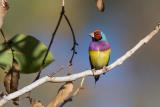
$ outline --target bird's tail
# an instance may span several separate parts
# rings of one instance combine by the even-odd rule
[[[95,85],[97,81],[98,81],[100,77],[100,75],[96,75],[95,77],[94,75],[95,83]]]

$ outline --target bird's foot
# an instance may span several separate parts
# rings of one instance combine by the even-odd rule
[[[91,69],[91,70],[93,74],[94,77],[95,75],[96,70],[95,69]]]
[[[103,68],[103,74],[104,76],[107,70],[107,67],[105,65]]]

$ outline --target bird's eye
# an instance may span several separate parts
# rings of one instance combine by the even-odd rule
[[[95,37],[96,35],[100,35],[100,32],[96,31],[98,32],[94,32]]]

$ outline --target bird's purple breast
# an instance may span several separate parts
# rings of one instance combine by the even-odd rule
[[[98,42],[92,41],[89,46],[89,50],[100,51],[104,51],[110,49],[110,44],[108,42],[104,41],[100,41]]]

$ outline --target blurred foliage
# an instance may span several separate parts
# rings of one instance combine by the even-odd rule
[[[2,47],[0,51],[0,67],[6,71],[8,71],[12,66],[12,53],[10,47],[12,47],[15,60],[16,60],[20,68],[20,73],[34,73],[39,71],[42,65],[42,62],[46,53],[47,49],[47,47],[41,42],[35,38],[31,36],[27,35],[27,36],[23,34],[17,34],[19,35],[15,35],[12,39],[9,40],[8,45],[7,45],[4,43],[0,45]],[[43,68],[49,64],[54,60],[52,55],[50,51],[46,59],[45,64],[43,67]]]

